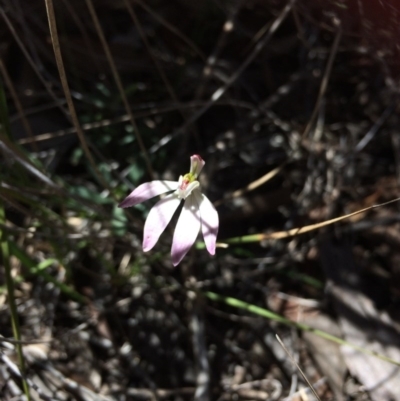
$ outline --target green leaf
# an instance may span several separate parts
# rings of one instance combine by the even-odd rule
[[[114,234],[118,236],[122,236],[126,234],[127,232],[127,228],[128,220],[125,213],[124,213],[123,209],[117,207],[117,205],[114,205],[112,213],[112,217],[111,226]]]

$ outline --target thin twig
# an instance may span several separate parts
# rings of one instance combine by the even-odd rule
[[[368,131],[365,135],[358,143],[355,148],[355,152],[359,152],[367,146],[367,145],[373,138],[395,109],[397,105],[398,101],[395,101],[390,104],[384,111],[375,123]]]
[[[2,7],[0,7],[0,13],[4,20],[12,35],[29,64],[32,68],[38,78],[45,88],[46,90],[54,101],[57,106],[66,117],[69,118],[68,113],[63,106],[64,100],[58,98],[52,89],[49,83],[45,80],[43,76],[40,72],[35,62],[30,55],[21,39],[18,35],[15,29],[7,15]]]
[[[134,9],[128,0],[123,0],[124,3],[136,27],[149,55],[151,58],[161,78],[165,85],[170,96],[175,103],[180,104],[173,89],[165,73],[157,59],[154,55],[149,42],[144,32],[140,22],[138,18]]]
[[[89,149],[76,112],[68,82],[65,70],[61,52],[57,28],[53,3],[53,0],[45,0],[51,38],[61,82],[63,88],[71,118],[82,147],[84,152],[90,163],[100,183],[112,193],[108,185],[97,168],[95,161]]]
[[[152,168],[150,159],[147,151],[145,147],[140,133],[124,90],[122,82],[116,66],[108,44],[101,26],[95,9],[92,0],[85,0],[86,4],[88,8],[95,26],[95,28],[102,44],[104,51],[112,72],[114,79],[116,83],[122,99],[125,108],[129,117],[130,122],[134,130],[134,132],[147,167],[148,173],[151,179],[155,176]]]
[[[206,56],[204,54],[197,46],[197,45],[188,38],[181,32],[162,17],[158,14],[145,3],[140,0],[133,0],[137,3],[151,15],[155,19],[168,30],[173,33],[190,47],[196,53],[204,60],[206,60]]]
[[[2,59],[0,57],[0,69],[4,79],[6,85],[14,102],[15,106],[17,110],[23,126],[30,140],[32,145],[32,149],[37,152],[38,148],[35,138],[30,125],[27,119],[23,108],[11,79],[5,66]]]
[[[311,129],[318,114],[324,96],[327,88],[332,68],[337,52],[342,35],[342,29],[340,21],[335,19],[334,22],[336,23],[337,29],[335,39],[331,49],[330,53],[325,70],[321,83],[316,103],[311,116],[307,125],[302,135],[302,138],[306,138],[308,135]]]
[[[175,105],[175,104],[164,106],[154,106],[153,110],[148,110],[135,113],[136,118],[140,117],[140,118],[167,113],[181,109],[184,110],[201,107],[206,102],[192,102],[188,103]],[[129,115],[125,114],[111,119],[104,119],[104,120],[87,123],[81,125],[82,129],[85,131],[111,126],[112,125],[129,121]],[[56,137],[60,137],[76,133],[76,127],[72,127],[67,129],[44,133],[35,136],[35,141],[45,141]],[[253,110],[252,105],[246,102],[236,101],[227,101],[218,101],[215,105],[225,106],[227,105],[250,110]],[[30,142],[30,138],[23,138],[18,140],[18,144],[25,144]]]
[[[128,0],[123,0],[134,23],[145,46],[147,51],[153,62],[170,96],[174,103],[178,105],[178,110],[185,122],[187,119],[182,107],[179,107],[181,105],[179,100],[176,95],[174,90],[158,60],[154,55],[149,42],[140,22],[134,9]],[[198,138],[195,139],[198,140]]]
[[[245,187],[241,189],[235,191],[226,197],[215,202],[214,201],[214,206],[218,206],[224,202],[230,199],[239,197],[245,194],[246,193],[254,190],[260,186],[264,184],[270,180],[278,174],[286,164],[287,163],[284,163],[256,180],[252,182]]]
[[[206,105],[196,113],[183,125],[171,134],[164,137],[157,143],[150,148],[150,154],[155,152],[168,143],[174,138],[184,132],[187,128],[201,117],[231,86],[254,60],[274,34],[287,16],[294,4],[295,0],[290,0],[272,24],[269,30],[263,39],[255,47],[253,51],[234,73],[230,76],[225,84],[215,91]]]
[[[287,348],[282,341],[278,335],[277,333],[276,336],[277,340],[286,353],[289,357],[292,362],[296,367],[303,378],[306,382],[309,387],[310,388],[317,399],[318,401],[322,401],[321,400],[316,391],[302,370],[297,362],[290,353]]]
[[[73,20],[78,27],[83,37],[83,40],[88,50],[93,63],[93,65],[97,70],[98,72],[102,72],[101,71],[97,62],[96,63],[96,58],[92,47],[91,45],[90,38],[86,30],[84,25],[75,11],[73,6],[70,0],[62,0],[62,1],[69,12]]]
[[[364,213],[373,209],[379,208],[390,204],[395,203],[400,201],[400,197],[383,203],[364,208],[348,214],[318,223],[305,226],[299,227],[285,231],[280,231],[264,234],[251,234],[251,235],[233,238],[225,241],[230,244],[250,242],[257,242],[265,240],[274,239],[281,239],[299,235],[327,226],[360,214]]]
[[[237,0],[233,6],[223,26],[222,31],[220,34],[213,51],[208,57],[205,65],[202,72],[202,78],[196,91],[196,99],[201,98],[203,93],[204,87],[207,81],[213,74],[213,70],[217,62],[218,57],[227,41],[229,35],[233,30],[236,16],[238,13],[242,3],[242,0]]]

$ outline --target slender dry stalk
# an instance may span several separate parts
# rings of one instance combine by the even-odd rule
[[[179,102],[173,89],[165,73],[157,59],[154,55],[151,49],[150,43],[149,43],[134,9],[128,0],[123,0],[126,7],[143,42],[144,43],[148,53],[152,60],[161,78],[164,83],[171,98],[179,105]]]
[[[147,151],[145,147],[132,111],[125,93],[122,82],[109,47],[107,42],[96,12],[92,0],[85,0],[87,6],[95,26],[95,28],[100,39],[114,78],[121,96],[124,106],[129,116],[130,122],[134,130],[137,141],[138,141],[139,147],[145,160],[146,165],[150,178],[154,178],[154,173],[152,168],[150,159]]]
[[[75,11],[73,6],[69,0],[62,0],[62,1],[70,14],[74,22],[77,26],[81,33],[82,34],[83,40],[92,60],[93,66],[98,70],[96,71],[101,72],[98,67],[98,63],[96,62],[96,58],[92,47],[90,38],[84,25],[79,17]]]
[[[112,192],[107,183],[102,176],[98,169],[88,146],[75,109],[70,90],[65,70],[61,52],[57,28],[54,10],[53,1],[51,0],[45,0],[51,37],[56,60],[61,82],[63,88],[71,118],[82,147],[85,154],[96,175],[96,176],[100,183],[112,193]]]
[[[307,137],[316,119],[324,97],[325,95],[331,73],[332,68],[337,52],[341,38],[342,34],[342,30],[340,21],[335,21],[337,28],[335,39],[331,49],[330,53],[321,83],[316,103],[309,121],[302,135],[303,138]]]
[[[291,361],[296,367],[303,378],[304,379],[318,401],[322,401],[321,400],[316,391],[308,379],[305,374],[302,370],[297,362],[293,357],[278,335],[276,335],[277,340],[286,353],[289,357]]]
[[[206,61],[206,57],[202,51],[197,47],[197,45],[193,42],[186,36],[157,13],[145,3],[140,0],[133,0],[138,4],[144,9],[155,19],[162,25],[167,29],[174,34],[189,46],[196,53],[201,57],[203,61]]]
[[[22,105],[20,101],[12,81],[4,64],[2,59],[0,57],[0,70],[3,77],[6,85],[14,102],[16,108],[19,116],[26,132],[30,140],[31,145],[33,150],[37,152],[38,148],[35,138],[30,125],[27,119]]]
[[[183,104],[153,107],[153,109],[134,113],[135,118],[143,118],[176,111],[177,110],[187,110],[199,108],[203,106],[206,102],[192,102]],[[110,119],[106,119],[89,123],[82,124],[81,126],[84,131],[107,127],[117,124],[129,121],[129,116],[126,114]],[[44,133],[35,136],[35,141],[45,141],[56,137],[60,137],[76,133],[75,127],[71,127],[67,129]],[[254,110],[251,104],[245,102],[235,101],[228,101],[224,100],[216,103],[218,105],[224,106],[228,105],[247,110]],[[31,143],[29,138],[23,138],[17,141],[21,144]]]
[[[214,49],[207,59],[205,66],[203,67],[202,78],[200,82],[196,91],[196,100],[202,97],[206,82],[213,75],[213,71],[216,64],[219,56],[228,39],[229,35],[233,30],[236,16],[238,13],[242,4],[242,0],[238,0],[232,7],[230,12],[224,24],[221,32],[216,42]]]
[[[32,58],[25,46],[7,15],[2,7],[0,7],[0,14],[4,20],[12,35],[29,64],[32,68],[35,74],[43,85],[46,90],[57,106],[65,116],[69,119],[69,115],[67,110],[63,107],[64,101],[58,98],[52,89],[49,83],[45,80],[43,76],[40,72],[35,62]]]
[[[264,38],[257,44],[252,52],[229,78],[225,84],[215,91],[205,106],[196,113],[183,125],[174,132],[164,137],[157,143],[150,148],[151,153],[155,152],[163,146],[170,142],[174,138],[184,132],[187,127],[196,121],[218,100],[219,100],[232,85],[241,75],[254,60],[277,30],[290,12],[296,0],[289,0],[289,1],[279,14],[271,25],[270,28]]]
[[[174,90],[165,73],[157,59],[152,52],[150,44],[147,38],[139,20],[134,9],[128,0],[123,0],[133,21],[135,25],[138,30],[140,36],[143,41],[148,52],[155,66],[163,81],[172,100],[179,106],[181,105],[179,100],[176,95]],[[178,107],[178,110],[182,117],[185,122],[187,118],[182,107]],[[195,139],[199,145],[199,139],[195,131]]]
[[[298,363],[297,362],[293,357],[289,351],[286,346],[277,334],[275,338],[279,341],[278,342],[292,362],[295,367],[296,365],[297,370],[300,372],[301,376],[305,381],[310,388],[313,393],[318,401],[321,401],[321,399],[310,382]]]

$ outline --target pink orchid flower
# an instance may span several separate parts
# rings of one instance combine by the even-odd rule
[[[206,247],[211,256],[215,254],[216,240],[219,224],[218,213],[210,201],[201,191],[198,177],[205,164],[204,160],[198,155],[192,155],[190,172],[180,177],[178,181],[152,181],[140,185],[118,205],[122,208],[131,207],[151,198],[169,192],[173,192],[160,200],[150,211],[144,226],[143,251],[147,252],[152,249],[165,229],[183,199],[184,204],[174,232],[171,253],[173,266],[178,265],[195,242],[201,227],[201,229]]]

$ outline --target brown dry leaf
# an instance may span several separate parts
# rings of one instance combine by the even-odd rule
[[[372,300],[363,294],[363,290],[357,267],[354,262],[350,248],[345,245],[335,245],[331,243],[326,243],[321,248],[321,260],[329,280],[328,284],[338,316],[340,326],[345,340],[352,344],[386,356],[400,362],[400,336],[388,314],[377,310]],[[345,345],[342,350],[346,364],[351,374],[361,382],[374,401],[380,401],[387,400],[396,401],[400,400],[400,368],[390,363],[360,352]]]
[[[278,313],[293,321],[304,323],[333,335],[340,337],[340,331],[336,323],[326,315],[321,314],[318,302],[310,299],[304,299],[279,292],[272,292],[268,298],[268,307]],[[308,347],[310,354],[318,366],[320,373],[328,379],[331,391],[333,392],[337,401],[343,401],[343,391],[344,377],[347,370],[340,352],[340,346],[326,339],[320,337],[310,332],[304,332],[303,337]],[[316,399],[310,393],[310,399],[302,390],[297,395],[290,398],[290,401],[312,399]],[[322,396],[327,390],[327,384],[319,386],[318,393]]]
[[[333,342],[316,335],[311,332],[304,332],[303,337],[313,358],[317,364],[322,374],[327,377],[330,386],[335,396],[335,400],[340,401],[344,401],[343,391],[344,381],[347,370],[339,345]],[[324,314],[320,313],[314,316],[308,316],[301,322],[307,324],[315,328],[323,331],[335,336],[340,337],[340,330],[336,322],[331,318]]]

